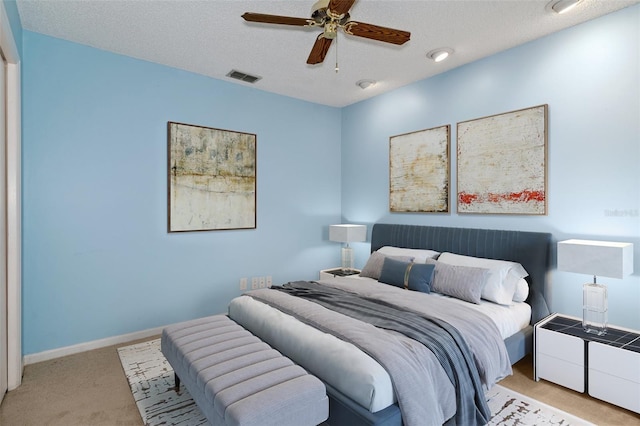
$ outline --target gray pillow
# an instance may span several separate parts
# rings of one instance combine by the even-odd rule
[[[361,269],[360,276],[363,277],[367,277],[379,280],[385,258],[389,257],[393,259],[405,262],[412,262],[414,258],[406,256],[385,256],[384,254],[374,251],[370,256],[367,262],[362,270]]]
[[[427,259],[427,264],[435,264],[435,269],[432,284],[432,291],[447,295],[476,304],[480,304],[481,294],[482,290],[486,284],[488,274],[488,270],[484,268],[464,266],[452,265],[447,264],[433,260]]]

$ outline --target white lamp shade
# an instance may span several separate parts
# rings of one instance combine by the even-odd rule
[[[622,278],[633,273],[633,243],[597,241],[572,239],[559,242],[557,248],[557,266],[559,270],[598,276],[614,278]]]
[[[345,224],[339,224],[337,225],[330,225],[329,232],[329,237],[330,241],[350,243],[351,242],[359,242],[366,241],[366,237],[367,229],[365,225]]]

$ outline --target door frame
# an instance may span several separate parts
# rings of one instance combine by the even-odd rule
[[[23,362],[21,342],[21,281],[22,277],[21,258],[21,142],[21,78],[21,64],[20,55],[6,13],[3,1],[0,0],[0,46],[7,62],[6,75],[7,82],[6,89],[7,104],[6,109],[6,126],[7,138],[6,162],[7,184],[6,192],[7,218],[7,320],[8,390],[12,390],[18,387],[22,380]]]

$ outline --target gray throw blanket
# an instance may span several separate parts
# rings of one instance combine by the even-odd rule
[[[402,309],[383,301],[359,296],[337,289],[310,282],[295,282],[273,289],[317,303],[334,311],[371,324],[377,327],[407,336],[421,343],[433,353],[444,370],[455,389],[457,409],[454,416],[448,423],[461,425],[486,424],[490,418],[490,411],[487,406],[479,377],[471,354],[465,342],[456,329],[444,321]],[[400,407],[403,413],[403,420],[406,425],[426,424],[427,419],[441,422],[447,418],[436,420],[433,415],[435,407],[431,406],[425,401],[427,393],[415,381],[428,381],[426,377],[415,376],[416,371],[420,370],[421,366],[409,368],[399,367],[396,360],[389,358],[389,351],[384,342],[364,342],[360,339],[350,339],[342,332],[334,330],[324,330],[349,341],[371,356],[387,369],[392,379]],[[282,309],[281,305],[262,296],[251,296]],[[415,395],[425,395],[424,399]],[[405,357],[411,359],[412,353]]]

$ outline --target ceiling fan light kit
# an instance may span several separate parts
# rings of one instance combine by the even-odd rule
[[[449,48],[439,48],[429,51],[426,55],[427,57],[435,62],[440,62],[448,58],[453,52],[453,50]]]
[[[246,12],[241,16],[248,22],[297,26],[321,27],[324,31],[318,35],[307,60],[307,64],[313,65],[323,62],[332,42],[337,36],[338,30],[342,29],[345,34],[398,45],[406,43],[410,38],[410,32],[394,29],[357,21],[352,21],[349,12],[356,0],[319,0],[312,7],[311,18],[302,18]]]

